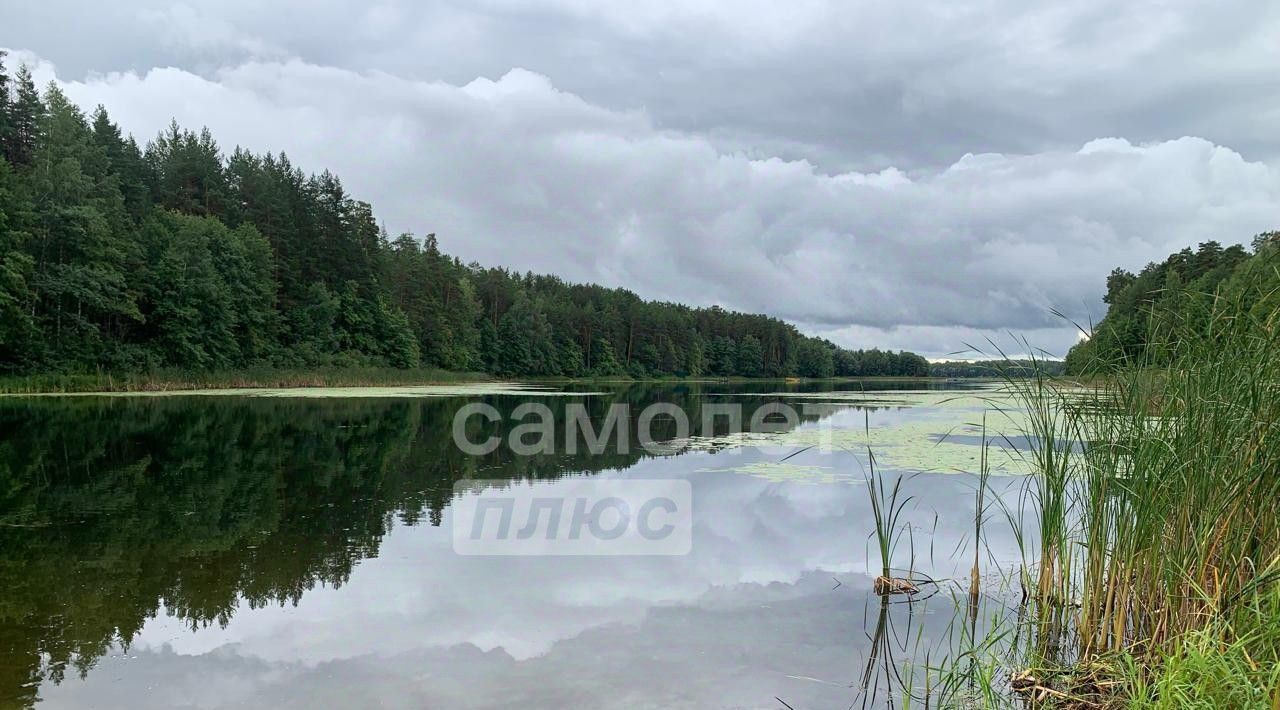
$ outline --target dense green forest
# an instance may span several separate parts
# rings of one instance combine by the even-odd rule
[[[308,176],[282,153],[258,155],[237,148],[226,157],[208,130],[186,131],[175,123],[143,147],[120,130],[101,106],[87,117],[53,84],[39,93],[26,66],[8,76],[0,65],[0,371],[15,374],[62,372],[135,372],[166,368],[206,371],[253,366],[283,367],[352,366],[430,367],[511,376],[822,376],[928,375],[927,361],[913,353],[844,350],[768,316],[645,301],[629,291],[465,263],[442,252],[435,236],[391,235],[379,226],[368,203],[352,198],[331,172]]]
[[[1000,360],[946,361],[930,363],[929,371],[930,377],[962,378],[985,378],[1030,377],[1039,374],[1049,376],[1061,375],[1064,370],[1064,364],[1062,360],[1020,359]]]
[[[1122,269],[1113,270],[1107,280],[1107,314],[1092,329],[1092,336],[1073,347],[1065,359],[1068,374],[1100,373],[1119,366],[1164,366],[1175,354],[1180,339],[1189,331],[1208,337],[1223,313],[1250,313],[1263,323],[1280,313],[1280,231],[1256,235],[1250,249],[1237,245],[1224,248],[1216,241],[1201,243],[1195,251],[1185,248],[1160,262],[1149,264],[1136,275]]]

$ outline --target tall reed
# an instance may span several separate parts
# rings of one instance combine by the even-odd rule
[[[1271,592],[1280,574],[1280,314],[1251,312],[1246,304],[1207,298],[1208,313],[1154,316],[1150,345],[1143,356],[1128,362],[1104,364],[1107,376],[1082,389],[1042,377],[1008,381],[1027,409],[1034,506],[1040,519],[1035,593],[1042,639],[1064,629],[1074,640],[1077,659],[1118,652],[1155,663],[1173,653],[1188,635],[1224,629],[1221,620],[1239,606]]]

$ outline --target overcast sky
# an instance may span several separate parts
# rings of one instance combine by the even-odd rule
[[[338,172],[354,196],[370,201],[390,231],[437,232],[445,249],[466,259],[627,287],[649,298],[768,312],[848,346],[908,348],[936,357],[1011,331],[1060,354],[1076,337],[1052,308],[1083,321],[1101,317],[1104,276],[1116,265],[1134,269],[1199,240],[1246,244],[1255,233],[1280,225],[1280,4],[1253,0],[1027,2],[1023,0],[957,0],[939,3],[792,0],[788,2],[529,0],[262,3],[246,0],[180,4],[132,0],[91,4],[43,0],[6,3],[0,43],[87,109],[101,102],[124,128],[146,141],[172,118],[189,127],[209,126],[225,149],[282,150],[306,170]]]

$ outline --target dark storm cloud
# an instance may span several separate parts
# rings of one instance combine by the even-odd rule
[[[938,5],[929,10],[868,3],[678,3],[492,0],[473,4],[218,3],[208,4],[119,3],[100,10],[47,1],[10,10],[6,44],[33,52],[83,106],[103,102],[126,128],[146,138],[174,116],[187,125],[208,124],[225,144],[287,151],[303,166],[333,169],[396,230],[437,231],[448,249],[468,258],[627,286],[651,297],[768,311],[850,344],[887,344],[940,354],[1007,329],[1030,331],[1058,352],[1075,337],[1048,309],[1096,319],[1103,276],[1115,265],[1134,267],[1201,239],[1240,242],[1275,223],[1280,190],[1273,164],[1278,152],[1277,10],[1263,2],[1030,4],[1002,0]]]

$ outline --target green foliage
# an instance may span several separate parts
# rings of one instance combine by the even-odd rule
[[[21,65],[18,70],[10,86],[8,78],[0,68],[0,76],[6,80],[5,95],[5,109],[3,153],[12,166],[27,166],[34,160],[35,152],[40,136],[40,123],[44,110],[29,69],[26,65]]]
[[[985,360],[936,362],[927,365],[930,377],[963,378],[1002,378],[1006,377],[1019,378],[1034,377],[1039,375],[1056,376],[1064,373],[1064,362],[1056,360],[1017,359],[1015,360]]]
[[[623,367],[618,361],[612,346],[607,339],[597,338],[593,344],[593,351],[592,364],[589,369],[590,373],[597,376],[615,376],[623,374]]]
[[[735,372],[739,361],[737,357],[737,349],[732,340],[725,336],[718,336],[712,340],[710,351],[711,373],[717,375],[729,375]]]
[[[1152,670],[1143,660],[1127,653],[1124,665],[1125,694],[1129,697],[1129,707],[1139,710],[1165,710],[1235,708],[1242,709],[1273,710],[1280,701],[1280,605],[1276,594],[1272,593],[1229,621],[1218,620],[1208,628],[1186,633]]]
[[[1125,366],[1165,367],[1174,358],[1179,344],[1166,337],[1174,321],[1187,332],[1206,333],[1210,327],[1216,301],[1223,299],[1242,302],[1244,308],[1253,314],[1274,313],[1278,304],[1277,291],[1280,287],[1280,234],[1269,231],[1254,238],[1252,255],[1241,246],[1224,247],[1213,241],[1203,243],[1193,252],[1189,247],[1171,255],[1162,262],[1149,264],[1136,275],[1120,269],[1113,270],[1107,280],[1107,292],[1103,300],[1109,305],[1106,315],[1092,330],[1091,337],[1074,346],[1065,358],[1067,374],[1110,372]]]
[[[825,343],[814,340],[807,340],[800,343],[797,353],[797,360],[798,374],[805,377],[830,377],[835,374],[834,355],[834,348]]]
[[[227,241],[229,230],[219,221],[197,217],[172,214],[148,221],[143,242],[148,245],[148,270],[144,288],[148,341],[156,352],[158,361],[165,366],[187,364],[200,369],[224,368],[240,360],[232,330],[234,313],[226,280],[215,264],[213,254],[217,243]]]
[[[738,342],[736,352],[736,374],[749,377],[759,376],[763,368],[763,350],[759,340],[751,335],[746,335]],[[804,341],[802,347],[806,345],[815,341]]]
[[[869,377],[882,376],[925,377],[930,375],[930,367],[928,361],[920,355],[904,351],[897,352],[883,351],[876,349],[852,351],[837,349],[833,352],[833,363],[835,375],[841,377]]]
[[[0,156],[0,367],[19,368],[30,351],[36,334],[36,326],[30,311],[33,295],[30,286],[33,261],[25,249],[29,235],[26,230],[33,216],[34,208],[21,192],[7,161]]]
[[[18,172],[35,207],[28,249],[34,263],[31,283],[35,293],[32,309],[43,342],[26,359],[57,369],[88,362],[120,364],[120,356],[126,348],[124,334],[143,319],[137,303],[136,283],[139,243],[136,227],[128,219],[116,181],[81,112],[55,86],[49,86],[37,124],[40,139],[33,152],[34,163]]]
[[[1044,377],[1008,381],[1029,411],[1029,459],[1036,473],[1028,487],[1036,521],[1038,557],[1023,569],[1024,591],[1035,603],[1037,667],[1051,667],[1081,659],[1120,659],[1101,674],[1118,677],[1125,685],[1116,689],[1132,707],[1274,707],[1280,696],[1280,507],[1280,388],[1280,336],[1275,309],[1256,310],[1258,302],[1272,297],[1274,272],[1267,269],[1274,243],[1268,240],[1251,259],[1219,260],[1206,274],[1225,267],[1231,276],[1195,279],[1213,291],[1172,288],[1157,295],[1177,303],[1151,309],[1148,336],[1131,362],[1120,362],[1090,388],[1064,387]],[[1114,309],[1144,277],[1139,277],[1116,294]],[[1175,288],[1181,278],[1162,273],[1162,281]],[[1110,681],[1088,692],[1117,685]]]
[[[0,65],[0,373],[138,372],[168,367],[191,371],[249,367],[367,366],[426,367],[517,376],[803,376],[928,374],[923,359],[906,353],[850,352],[805,335],[774,317],[645,301],[628,291],[464,263],[442,252],[435,235],[390,237],[378,227],[371,206],[348,195],[337,175],[306,175],[283,154],[257,155],[236,147],[227,157],[208,130],[190,131],[173,122],[142,149],[116,126],[102,106],[87,117],[52,84],[41,99],[25,66],[11,79]]]
[[[0,49],[0,158],[4,158],[7,163],[9,159],[9,147],[12,141],[13,129],[12,123],[13,113],[10,80],[4,65],[4,60],[7,55],[5,50]]]

